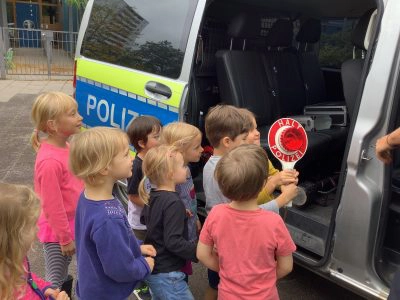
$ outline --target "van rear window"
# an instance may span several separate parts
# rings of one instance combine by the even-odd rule
[[[178,78],[180,74],[189,33],[194,12],[197,4],[197,0],[182,1],[178,0],[95,0],[93,6],[86,31],[82,42],[81,55],[93,59],[172,78]]]

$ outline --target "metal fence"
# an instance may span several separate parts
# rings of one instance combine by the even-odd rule
[[[55,79],[59,77],[63,78],[68,77],[72,77],[73,73],[75,48],[76,48],[77,32],[53,31],[45,30],[14,28],[0,28],[0,78],[17,79],[24,77],[31,76],[34,78]]]

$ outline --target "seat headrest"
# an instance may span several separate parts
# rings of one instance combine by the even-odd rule
[[[232,19],[228,27],[228,33],[229,37],[238,38],[255,38],[259,37],[260,33],[261,23],[260,18],[252,16],[252,17],[245,13],[241,13]]]
[[[268,32],[266,39],[266,45],[269,47],[288,47],[292,45],[293,33],[293,24],[290,20],[280,19],[279,18],[273,25]]]
[[[370,22],[371,16],[375,10],[376,9],[371,9],[367,11],[362,15],[353,31],[351,39],[352,39],[352,41],[353,45],[360,49],[367,50],[365,46],[365,39],[367,30]]]
[[[298,33],[295,40],[301,43],[312,43],[310,44],[316,43],[320,40],[321,34],[321,21],[316,19],[311,18],[306,21],[302,24]]]

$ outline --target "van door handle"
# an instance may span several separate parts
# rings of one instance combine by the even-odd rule
[[[165,100],[170,98],[172,94],[172,92],[170,88],[164,84],[153,81],[148,81],[145,86],[145,90],[148,92],[149,96],[153,97],[160,100]]]

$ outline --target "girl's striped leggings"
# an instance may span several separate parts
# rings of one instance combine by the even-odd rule
[[[67,280],[68,274],[68,268],[72,258],[71,256],[66,256],[62,255],[61,248],[58,243],[44,243],[43,246],[44,251],[45,267],[45,280],[52,283],[55,288],[61,288],[62,284]]]

